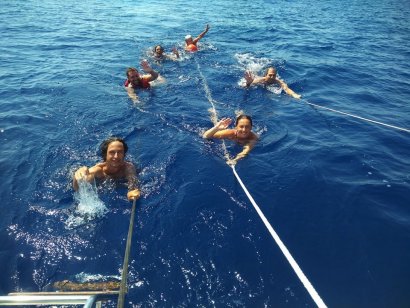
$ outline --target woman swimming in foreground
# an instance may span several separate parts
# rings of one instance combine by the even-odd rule
[[[255,144],[259,137],[252,131],[252,120],[250,116],[244,114],[237,117],[234,129],[226,129],[231,123],[233,121],[229,118],[222,118],[215,126],[208,130],[203,134],[203,138],[209,139],[213,138],[222,139],[227,139],[232,140],[242,145],[243,145],[243,150],[237,154],[235,158],[229,161],[228,160],[228,164],[235,164],[239,160],[245,157],[253,148]]]

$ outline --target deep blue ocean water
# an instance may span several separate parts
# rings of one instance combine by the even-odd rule
[[[99,161],[98,144],[111,135],[124,137],[129,146],[128,159],[138,165],[143,196],[138,202],[130,264],[128,304],[132,307],[313,307],[314,303],[264,226],[224,160],[221,141],[204,141],[200,135],[212,125],[209,110],[213,102],[219,117],[233,117],[240,109],[253,117],[255,130],[261,137],[257,147],[235,167],[247,188],[328,307],[410,307],[410,210],[409,133],[370,123],[311,106],[308,102],[405,128],[410,128],[410,43],[409,2],[392,0],[364,1],[180,1],[2,1],[0,6],[0,135],[1,145],[0,168],[2,179],[0,186],[0,293],[46,290],[52,283],[66,279],[78,281],[119,279],[121,272],[131,206],[126,200],[124,188],[99,187],[98,192],[108,211],[88,220],[80,213],[71,185],[72,172],[81,165],[92,165]],[[167,82],[140,93],[141,103],[133,104],[122,87],[127,66],[137,66],[145,57]],[[280,76],[307,101],[301,101],[260,88],[244,89],[239,86],[245,68],[261,73],[269,65],[277,66]],[[184,35],[199,35],[207,22],[211,29],[200,43],[201,51],[175,62],[155,63],[146,55],[155,44],[162,44],[168,52],[174,46],[182,49]],[[227,141],[228,151],[234,156],[241,148]],[[74,227],[67,222],[80,219]]]

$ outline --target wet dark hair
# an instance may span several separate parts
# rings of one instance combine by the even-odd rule
[[[243,115],[239,115],[236,120],[235,125],[236,127],[238,124],[239,120],[244,119],[250,120],[249,121],[251,125],[252,128],[253,124],[252,119],[249,115],[241,114]]]
[[[164,51],[164,48],[160,45],[156,45],[153,50],[154,53],[156,53],[157,46],[158,48],[159,46],[161,50]]]
[[[100,152],[104,162],[105,160],[106,162],[107,155],[107,151],[110,143],[117,141],[122,143],[124,148],[124,155],[127,153],[128,149],[128,147],[126,143],[122,138],[115,137],[111,137],[104,141],[103,141],[101,145],[100,146]]]
[[[277,74],[277,72],[276,68],[272,66],[273,67],[268,67],[265,72],[265,76],[267,76],[269,71],[269,69],[273,69],[274,73]]]
[[[126,75],[128,79],[129,75],[129,73],[133,71],[137,72],[138,74],[138,70],[137,69],[133,67],[129,67],[126,71]]]

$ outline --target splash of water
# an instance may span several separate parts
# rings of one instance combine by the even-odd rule
[[[267,58],[258,58],[253,55],[249,53],[238,53],[236,54],[235,55],[235,59],[236,58],[240,67],[244,70],[248,70],[252,72],[257,74],[261,71],[268,66],[272,65],[272,60]]]
[[[71,229],[77,227],[86,223],[89,221],[102,217],[108,210],[104,203],[99,199],[96,188],[95,183],[92,184],[80,179],[78,182],[79,190],[74,194],[74,198],[78,205],[74,213],[70,215],[66,222],[66,228]]]

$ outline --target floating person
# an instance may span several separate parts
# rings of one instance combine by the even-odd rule
[[[100,148],[103,161],[90,168],[83,166],[76,170],[73,177],[73,187],[76,192],[79,188],[79,181],[84,180],[88,182],[92,182],[96,180],[103,180],[107,179],[120,180],[127,180],[128,192],[126,197],[130,200],[138,199],[140,196],[140,191],[137,186],[136,170],[134,166],[131,162],[125,161],[125,157],[128,147],[123,139],[115,137],[112,137],[102,142]]]
[[[252,120],[250,116],[243,114],[238,116],[236,120],[234,129],[228,129],[229,125],[233,122],[230,118],[222,118],[215,126],[208,130],[203,134],[203,138],[209,139],[213,138],[222,139],[227,139],[232,140],[242,145],[243,145],[243,150],[237,154],[235,158],[229,161],[228,160],[228,164],[235,164],[239,160],[245,157],[252,150],[258,139],[258,135],[252,132]]]
[[[252,85],[272,85],[276,84],[280,86],[287,94],[297,99],[301,99],[301,95],[298,94],[291,90],[285,82],[277,77],[277,72],[275,68],[273,67],[269,67],[266,71],[265,76],[261,77],[262,76],[255,76],[249,71],[245,71],[244,76],[244,77],[246,81],[246,87],[248,87]]]
[[[172,50],[172,54],[168,54],[164,52],[164,48],[160,45],[158,45],[154,47],[153,52],[153,58],[158,61],[169,59],[170,60],[176,61],[180,56],[178,50],[174,47]]]
[[[124,83],[124,87],[125,87],[129,96],[134,102],[138,101],[138,97],[134,89],[140,88],[145,89],[150,88],[151,84],[149,83],[157,79],[159,75],[156,71],[152,69],[147,60],[143,60],[140,64],[143,69],[147,74],[141,76],[137,69],[133,67],[128,68],[126,72],[127,79]]]
[[[209,29],[209,25],[207,24],[204,31],[197,36],[194,40],[191,35],[187,35],[185,38],[185,50],[190,52],[194,52],[198,51],[198,49],[197,44],[199,40],[203,38],[203,36],[207,33]]]

